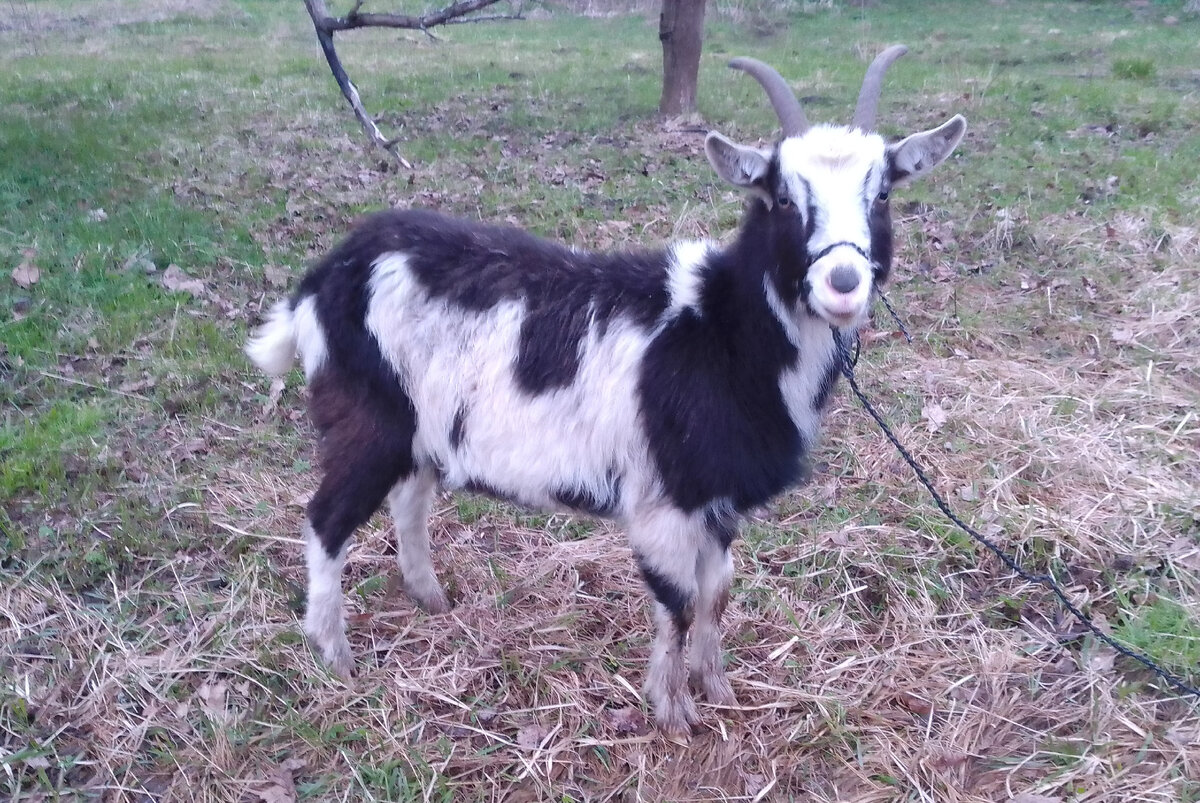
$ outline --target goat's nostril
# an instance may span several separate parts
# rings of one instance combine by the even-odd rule
[[[829,276],[829,283],[834,290],[840,293],[845,294],[849,293],[856,289],[859,283],[859,274],[852,267],[844,265],[839,265],[832,270]]]

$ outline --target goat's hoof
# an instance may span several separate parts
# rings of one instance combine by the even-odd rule
[[[679,741],[687,741],[693,734],[694,729],[701,721],[694,701],[690,695],[675,696],[654,704],[656,726],[666,737]]]
[[[737,705],[737,699],[731,685],[723,672],[691,677],[692,685],[698,689],[708,703],[719,706],[730,707]]]
[[[326,656],[326,661],[332,672],[344,681],[349,681],[354,676],[354,662],[348,648],[344,653],[340,652],[332,656]]]
[[[436,585],[432,591],[418,591],[411,587],[406,587],[406,593],[413,602],[425,612],[432,615],[436,615],[448,613],[452,607],[444,591]]]
[[[348,642],[343,638],[339,642],[323,645],[317,645],[323,660],[329,670],[344,681],[350,680],[354,674],[354,659]]]
[[[437,596],[418,603],[423,610],[429,614],[434,615],[445,614],[450,612],[452,606],[447,598],[444,594],[439,592]]]

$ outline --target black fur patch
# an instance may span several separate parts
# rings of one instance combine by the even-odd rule
[[[607,255],[580,253],[517,229],[467,222],[424,210],[393,210],[372,215],[338,248],[368,264],[387,252],[402,252],[422,285],[433,295],[473,311],[485,311],[505,300],[524,302],[525,312],[514,369],[520,387],[533,395],[570,384],[578,371],[581,344],[591,320],[602,330],[619,314],[646,328],[653,326],[668,305],[667,257],[664,251]],[[331,264],[324,272],[336,270]]]
[[[889,278],[893,255],[893,232],[888,201],[871,201],[868,217],[869,232],[871,240],[870,251],[874,269],[873,281],[876,287],[884,286]]]
[[[738,517],[709,509],[705,514],[705,525],[708,531],[726,551],[736,538],[738,531]]]
[[[457,449],[462,443],[464,439],[464,433],[466,410],[464,407],[459,407],[454,416],[449,434],[449,443],[452,448]]]
[[[328,555],[334,557],[357,527],[366,522],[382,503],[395,483],[415,470],[411,443],[417,422],[411,404],[393,405],[369,388],[369,381],[356,381],[354,372],[342,372],[326,367],[310,383],[310,413],[319,435],[318,440],[324,472],[322,482],[308,505],[308,516]]]
[[[557,489],[553,493],[553,498],[565,507],[583,512],[601,518],[610,516],[619,508],[620,500],[621,477],[611,470],[606,475],[605,486],[601,495],[597,495],[590,489],[583,487]]]
[[[474,479],[469,479],[462,485],[463,489],[473,493],[484,495],[501,501],[512,502],[514,501],[512,496],[492,485],[482,480]]]
[[[796,255],[796,238],[803,236],[803,220],[791,210],[768,210],[756,201],[746,216],[740,238],[728,251],[711,258],[710,272],[702,286],[699,315],[687,310],[670,323],[648,347],[639,378],[639,401],[652,454],[670,500],[685,511],[694,511],[717,499],[729,499],[737,513],[761,504],[802,478],[805,445],[787,410],[778,383],[781,372],[795,364],[799,356],[763,296],[763,270],[793,270],[804,258],[803,239]]]
[[[663,605],[672,616],[681,643],[686,638],[686,634],[691,625],[693,617],[693,599],[671,580],[650,567],[643,556],[637,555],[637,563],[645,581],[657,601]]]

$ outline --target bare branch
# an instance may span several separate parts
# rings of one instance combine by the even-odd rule
[[[333,31],[367,27],[384,27],[421,30],[443,24],[452,19],[465,16],[499,2],[499,0],[460,0],[442,9],[418,16],[386,13],[361,13],[357,10],[361,4],[357,4],[353,10],[344,17],[338,18],[325,15],[325,20],[328,30]],[[324,0],[316,0],[322,4]]]
[[[469,24],[482,22],[503,21],[518,21],[526,19],[522,13],[508,14],[486,15],[466,17],[447,20],[444,25]]]
[[[459,0],[444,8],[418,16],[382,13],[360,13],[365,0],[356,0],[351,10],[343,17],[334,17],[329,14],[325,0],[304,0],[306,8],[313,23],[317,38],[334,78],[365,132],[374,143],[388,152],[406,168],[412,168],[410,164],[394,150],[398,140],[386,138],[374,120],[366,111],[356,87],[347,74],[336,51],[333,38],[335,32],[359,28],[380,27],[419,30],[432,39],[436,39],[428,29],[440,25],[503,19],[522,19],[520,11],[513,15],[493,15],[489,17],[473,17],[469,15],[495,4],[501,0]]]

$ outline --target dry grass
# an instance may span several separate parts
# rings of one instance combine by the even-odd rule
[[[535,517],[471,497],[443,499],[434,517],[435,563],[457,604],[449,615],[428,617],[389,587],[395,574],[387,523],[377,519],[358,539],[346,572],[359,677],[346,685],[323,671],[297,633],[305,577],[296,533],[315,477],[292,462],[312,455],[289,439],[301,401],[291,390],[256,421],[163,420],[143,449],[141,493],[176,485],[198,488],[197,502],[163,503],[153,539],[189,545],[173,556],[133,554],[107,584],[78,592],[37,560],[0,584],[0,785],[14,800],[65,799],[238,801],[343,800],[448,800],[1181,801],[1200,795],[1200,710],[1080,633],[1044,592],[1021,583],[943,523],[868,418],[844,395],[834,413],[813,484],[759,514],[737,546],[738,581],[725,625],[729,672],[740,706],[702,709],[705,727],[685,746],[653,732],[639,692],[651,641],[643,592],[622,534],[607,526],[561,517]],[[1125,213],[1102,225],[1075,215],[1035,219],[1022,209],[965,211],[957,221],[923,209],[902,216],[901,283],[891,296],[928,340],[909,348],[884,331],[869,336],[859,374],[936,482],[966,515],[1033,566],[1053,568],[1106,630],[1168,588],[1194,619],[1200,607],[1199,438],[1197,231]],[[575,227],[559,235],[593,247],[705,233],[733,213],[727,195],[637,208],[641,228],[578,225],[567,215],[538,217],[511,198],[479,199],[497,181],[464,156],[449,156],[409,179],[370,168],[333,107],[284,127],[264,119],[209,143],[167,142],[162,150],[196,169],[170,187],[181,204],[213,207],[232,218],[253,214],[261,199],[240,184],[255,164],[260,187],[288,189],[289,205],[258,232],[264,252],[282,265],[326,245],[357,207],[383,198]],[[607,192],[602,162],[560,157],[597,143],[518,143],[506,159],[540,182]],[[646,169],[673,185],[675,160],[698,135],[637,122],[613,137],[614,151],[651,154]],[[1003,287],[955,270],[953,237],[974,227],[980,235],[971,262],[1027,264],[1026,274]],[[455,98],[406,123],[421,127],[487,124],[484,100]],[[220,289],[244,309],[256,308],[258,289],[231,282]],[[267,387],[221,375],[212,380],[248,396]],[[262,284],[279,295],[288,274],[272,264]],[[1095,270],[1038,275],[1040,265],[1090,265]],[[971,297],[974,325],[959,318],[959,295]],[[312,141],[321,141],[323,159],[307,158]]]
[[[380,581],[393,573],[387,524],[379,522],[360,537],[347,569],[360,674],[350,685],[327,676],[297,637],[294,615],[304,574],[295,534],[312,479],[303,473],[287,480],[249,460],[223,469],[199,507],[172,511],[165,526],[198,527],[212,534],[214,549],[145,567],[141,579],[80,599],[39,581],[33,571],[4,585],[0,608],[11,634],[0,660],[59,757],[75,753],[74,786],[106,797],[175,800],[287,800],[295,788],[318,799],[655,800],[939,800],[1180,800],[1187,778],[1200,774],[1200,719],[1194,705],[1167,694],[1134,691],[1146,676],[1085,640],[1044,594],[1014,582],[991,561],[934,534],[944,532],[890,449],[845,399],[821,457],[830,464],[812,486],[754,524],[739,550],[739,589],[726,622],[731,678],[741,704],[737,709],[704,709],[706,728],[685,747],[653,732],[638,693],[650,636],[628,549],[619,533],[601,526],[585,538],[569,518],[534,519],[502,507],[447,499],[435,515],[436,561],[458,604],[449,616],[427,617]],[[939,358],[909,348],[875,346],[862,370],[900,388],[919,388],[922,406],[938,405],[945,417],[900,421],[899,431],[949,494],[1025,556],[1073,567],[1071,594],[1103,616],[1119,583],[1104,575],[1162,561],[1180,578],[1189,606],[1200,600],[1195,542],[1171,534],[1167,510],[1195,512],[1200,423],[1178,416],[1194,397],[1194,377],[1123,366],[1119,355],[1058,367],[1024,356]],[[1181,360],[1179,331],[1156,318],[1151,312],[1133,339]],[[858,511],[843,522],[825,513],[844,504]],[[39,770],[37,757],[16,765],[21,774]]]

